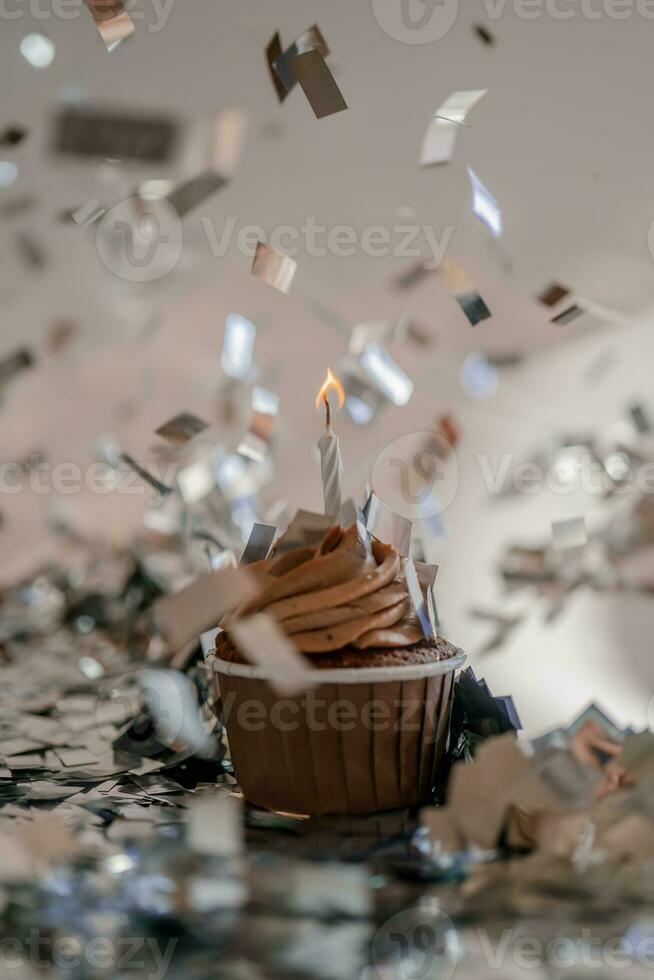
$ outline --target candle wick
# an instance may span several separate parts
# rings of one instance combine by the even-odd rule
[[[331,429],[331,409],[329,401],[326,394],[324,396],[324,401],[326,413],[326,428],[329,432]]]

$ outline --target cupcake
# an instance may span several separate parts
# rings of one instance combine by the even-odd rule
[[[293,525],[277,544],[270,558],[249,567],[260,589],[255,597],[223,620],[212,659],[215,680],[221,695],[228,740],[236,775],[247,801],[265,808],[312,815],[334,813],[361,814],[421,804],[435,799],[440,764],[447,744],[454,675],[466,657],[439,635],[426,638],[414,609],[405,578],[405,559],[390,545],[370,537],[360,523],[344,529],[337,525],[299,541]],[[238,620],[260,613],[268,614],[307,659],[307,689],[291,697],[281,697],[270,685],[266,666],[248,664],[230,636],[230,629]]]

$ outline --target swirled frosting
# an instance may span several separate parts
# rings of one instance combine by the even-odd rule
[[[232,619],[264,612],[273,617],[300,650],[308,654],[339,650],[348,646],[362,649],[410,646],[424,637],[412,607],[404,576],[404,560],[392,546],[370,538],[356,524],[345,530],[338,525],[329,529],[318,546],[300,547],[249,566],[260,587],[259,594],[222,623],[227,630]]]

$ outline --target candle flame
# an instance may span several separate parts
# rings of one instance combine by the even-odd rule
[[[331,368],[328,368],[326,378],[317,395],[315,405],[318,410],[321,404],[327,401],[328,395],[330,391],[334,391],[337,396],[339,404],[339,408],[342,408],[345,401],[345,391],[339,379],[332,373]]]

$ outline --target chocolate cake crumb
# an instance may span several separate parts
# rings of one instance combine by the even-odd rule
[[[337,651],[306,655],[311,665],[318,669],[358,669],[370,667],[381,667],[406,666],[431,663],[453,658],[459,650],[441,636],[429,640],[425,640],[403,648],[381,648],[362,650],[349,646]],[[228,662],[244,664],[248,662],[242,656],[226,632],[218,634],[216,641],[216,654],[218,658]]]

